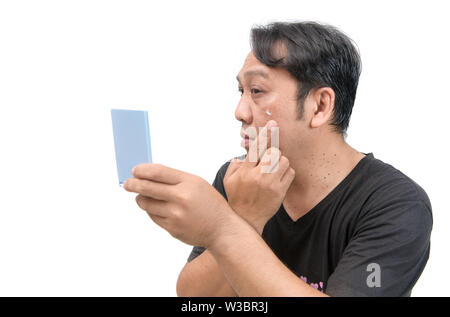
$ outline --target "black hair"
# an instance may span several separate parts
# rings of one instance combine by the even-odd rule
[[[357,47],[349,37],[333,26],[310,21],[302,22],[275,22],[262,26],[254,26],[251,30],[250,43],[253,53],[260,62],[270,67],[283,67],[295,78],[299,81],[298,90],[298,119],[303,118],[304,102],[311,89],[325,87],[331,87],[335,94],[335,104],[331,125],[334,126],[334,131],[345,135],[348,127],[356,95],[357,87],[362,65]],[[285,52],[280,56],[281,51]]]

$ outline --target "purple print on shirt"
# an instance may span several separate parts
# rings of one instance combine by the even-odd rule
[[[308,277],[300,276],[300,279],[311,286],[312,287],[322,292],[324,291],[323,288],[323,282],[315,283],[308,283],[307,278]]]

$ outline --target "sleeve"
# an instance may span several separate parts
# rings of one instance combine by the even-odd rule
[[[430,238],[433,220],[429,200],[406,200],[397,198],[364,215],[363,220],[358,222],[354,235],[347,246],[336,268],[327,281],[326,293],[331,296],[410,296],[412,288],[420,276],[428,260],[430,249]]]
[[[223,183],[223,179],[224,177],[229,164],[229,161],[222,165],[222,166],[217,173],[212,185],[227,201],[227,198]],[[187,260],[189,262],[190,262],[200,255],[205,251],[205,248],[200,246],[194,246]]]

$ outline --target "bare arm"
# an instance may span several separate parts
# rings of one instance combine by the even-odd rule
[[[203,253],[190,262],[186,263],[181,272],[178,278],[177,285],[177,295],[181,297],[208,297],[212,296],[225,297],[230,297],[237,296],[236,292],[231,287],[225,278],[216,261],[209,251],[205,250]]]
[[[242,218],[235,216],[231,216],[229,220],[228,231],[218,237],[211,246],[210,250],[227,280],[239,296],[263,296],[268,297],[285,296],[308,297],[321,297],[327,295],[315,289],[300,279],[281,262],[255,230],[246,222]]]

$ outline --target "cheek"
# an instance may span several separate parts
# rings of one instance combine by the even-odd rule
[[[288,130],[289,128],[285,126],[281,126],[279,129],[279,141],[280,149],[286,143],[288,134]]]
[[[283,104],[278,102],[272,104],[265,109],[264,108],[264,112],[265,122],[266,122],[270,120],[275,120],[278,124],[279,127],[285,125],[286,121],[290,120],[290,119]]]
[[[274,106],[271,110],[272,116],[265,115],[267,116],[266,122],[270,120],[275,120],[277,123],[279,128],[278,132],[279,138],[279,147],[282,152],[292,142],[291,138],[298,133],[298,127],[299,121],[296,119],[297,113],[288,108],[295,106],[291,105],[287,105],[281,104],[280,105]]]
[[[265,96],[264,101],[259,103],[254,112],[254,118],[257,126],[261,127],[265,125],[269,120],[275,120],[278,124],[278,126],[285,126],[290,121],[295,120],[296,116],[296,103],[290,100],[286,100],[277,94],[272,94]]]
[[[264,103],[263,101],[261,109],[264,113],[264,115],[268,116],[273,115],[274,111],[276,111],[278,107],[278,103],[279,104],[277,96],[274,94],[269,94],[271,95],[267,95],[264,99]],[[268,112],[269,114],[266,113]]]
[[[295,108],[295,101],[291,100],[282,94],[274,92],[266,96],[263,108],[264,115],[268,118],[268,120],[272,119],[278,121],[278,120],[282,121],[288,117],[292,117],[290,113],[292,112],[293,108]],[[269,114],[266,113],[267,110]]]

